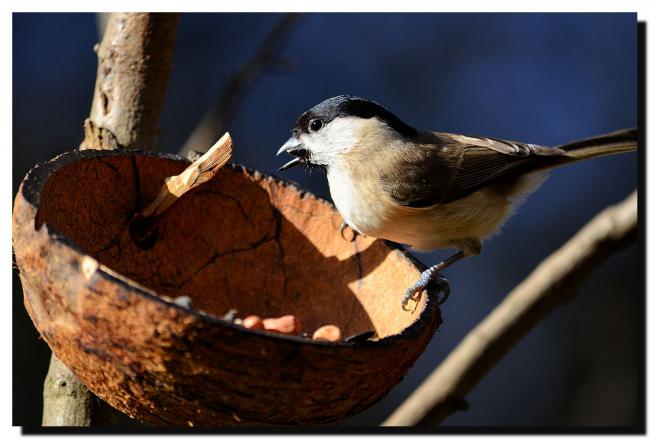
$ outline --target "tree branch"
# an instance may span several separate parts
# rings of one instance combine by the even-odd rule
[[[235,110],[237,103],[241,100],[241,96],[259,76],[264,70],[278,61],[277,55],[303,15],[298,13],[287,13],[276,23],[254,55],[230,78],[218,96],[215,103],[206,113],[203,117],[179,152],[180,156],[187,156],[190,151],[205,152],[208,147],[214,144],[221,133],[227,131],[226,127]]]
[[[103,149],[132,148],[153,149],[158,130],[161,109],[172,60],[173,46],[179,14],[120,13],[111,15],[101,43],[98,47],[98,72],[90,117],[84,123],[85,138],[79,149]],[[75,426],[108,425],[115,423],[114,409],[92,394],[53,353],[43,391],[43,411],[42,426]]]
[[[440,365],[382,425],[388,426],[437,425],[450,414],[464,405],[464,398],[504,355],[541,320],[553,310],[570,299],[582,281],[612,253],[632,243],[636,238],[637,216],[637,195],[635,191],[623,202],[605,209],[580,230],[574,237],[547,258],[518,286],[476,327],[466,337]]]
[[[174,42],[179,14],[135,13],[119,13],[110,15],[104,37],[100,45],[96,47],[98,58],[98,69],[93,101],[90,116],[84,123],[85,138],[79,149],[103,149],[136,148],[148,150],[154,149],[159,126],[159,118],[163,102],[165,89],[171,68]]]
[[[80,426],[103,425],[112,425],[116,424],[115,411],[89,391],[87,387],[79,381],[75,375],[52,353],[43,392],[44,406],[42,421],[42,426]]]

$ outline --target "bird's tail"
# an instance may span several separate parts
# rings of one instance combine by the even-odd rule
[[[563,156],[569,158],[570,161],[586,159],[615,154],[636,151],[637,149],[637,128],[630,128],[617,131],[591,138],[569,143],[558,147],[567,153]]]

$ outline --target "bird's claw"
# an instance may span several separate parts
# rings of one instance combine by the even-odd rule
[[[412,300],[416,302],[416,306],[419,301],[421,293],[424,290],[417,290],[412,287],[408,288],[406,292],[401,301],[401,305],[403,310],[406,311],[410,311],[407,307],[409,301]]]
[[[417,304],[420,300],[421,294],[425,289],[431,292],[442,292],[442,297],[436,297],[437,304],[440,305],[446,301],[449,295],[450,291],[449,283],[446,278],[439,274],[435,266],[422,273],[420,278],[412,287],[408,288],[402,299],[401,303],[403,311],[410,311],[407,307],[409,301],[412,300]]]
[[[344,222],[340,225],[339,230],[340,234],[343,239],[348,242],[354,242],[359,234],[359,232],[358,232],[352,228],[345,222]],[[350,229],[352,233],[352,237],[349,239],[347,238],[345,233],[346,229]]]

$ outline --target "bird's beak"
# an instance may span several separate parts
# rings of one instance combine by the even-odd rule
[[[306,151],[302,148],[302,144],[294,137],[292,135],[279,149],[276,155],[280,155],[281,153],[286,152],[296,157],[278,169],[278,171],[282,171],[290,168],[300,163],[304,159]]]
[[[280,147],[276,154],[277,155],[279,155],[284,152],[288,152],[290,153],[295,150],[300,149],[302,145],[301,144],[294,136],[292,136]]]
[[[278,167],[278,171],[282,171],[290,168],[295,166],[299,164],[301,160],[302,159],[298,157],[291,160],[279,168]]]

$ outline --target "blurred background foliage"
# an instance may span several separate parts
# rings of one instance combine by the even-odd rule
[[[353,94],[375,99],[417,128],[480,135],[551,145],[637,125],[637,14],[361,14],[308,14],[301,19],[272,64],[243,93],[229,115],[227,127],[235,140],[234,161],[273,175],[285,159],[274,157],[298,114],[329,96]],[[443,426],[630,426],[641,424],[643,295],[640,246],[636,245],[612,257],[583,287],[576,298],[536,327],[469,395],[470,410],[449,416]],[[557,248],[602,208],[625,197],[637,186],[637,154],[588,161],[553,171],[548,181],[523,206],[496,237],[486,243],[483,254],[452,267],[447,273],[453,293],[443,308],[444,323],[410,373],[381,402],[339,425],[378,425],[497,303],[548,254]],[[96,72],[96,57],[92,49],[98,40],[98,18],[93,14],[29,14],[13,16],[13,192],[31,166],[78,146],[83,137],[82,122],[89,113]],[[283,14],[191,14],[183,14],[178,29],[174,63],[161,120],[159,152],[177,152],[236,70],[248,61]],[[16,425],[40,425],[42,384],[51,352],[35,330],[23,306],[19,280],[14,269],[13,420]],[[282,175],[329,199],[324,174],[295,168]],[[416,256],[428,265],[439,261],[447,251]]]

